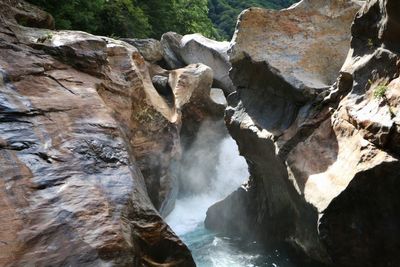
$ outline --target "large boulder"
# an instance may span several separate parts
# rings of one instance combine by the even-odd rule
[[[228,50],[230,46],[230,42],[220,42],[206,38],[200,34],[193,34],[182,36],[172,32],[163,34],[161,41],[164,48],[164,59],[168,66],[172,68],[190,64],[202,63],[210,67],[214,72],[214,87],[221,88],[227,96],[235,90],[233,84],[229,76],[229,70],[231,66],[228,55]]]
[[[181,41],[182,37],[181,35],[173,32],[168,32],[164,34],[163,34],[161,38],[161,44],[163,49],[164,55],[164,60],[166,64],[166,66],[170,69],[175,69],[183,67],[186,65],[182,58],[180,57],[180,53],[179,53],[181,45]]]
[[[400,5],[395,0],[375,0],[366,2],[350,28],[351,20],[358,9],[358,3],[351,1],[330,1],[306,0],[286,10],[280,11],[264,11],[257,9],[246,11],[241,15],[231,59],[233,67],[231,75],[239,93],[230,96],[226,119],[230,133],[237,141],[241,152],[248,162],[251,176],[246,186],[209,209],[205,225],[210,228],[259,239],[268,245],[272,242],[289,244],[313,259],[335,266],[396,266],[400,264],[400,259],[397,252],[400,247],[398,239],[400,220],[399,197],[395,190],[399,185],[400,172],[399,151],[399,112],[398,108],[400,63],[399,34]],[[274,28],[275,20],[285,26],[283,32],[273,40],[268,38],[269,31],[263,31],[263,27]],[[303,47],[286,50],[290,38],[308,43]],[[326,54],[333,65],[327,68],[322,65]],[[243,224],[237,221],[242,217],[247,218]],[[318,21],[312,29],[310,21]],[[291,60],[285,58],[284,53],[289,53]],[[321,33],[312,31],[320,28]],[[346,61],[342,67],[340,60]],[[312,46],[316,50],[308,51]],[[275,57],[280,52],[283,56]]]
[[[122,40],[136,47],[144,58],[146,60],[150,62],[157,62],[162,60],[163,58],[163,52],[161,44],[161,42],[157,40],[153,39],[137,39],[123,38]]]
[[[147,148],[141,145],[135,134],[141,129],[158,132],[149,142],[158,143],[158,149],[163,149],[167,161],[179,152],[179,131],[180,111],[169,103],[154,87],[145,61],[136,48],[124,42],[103,38],[80,32],[44,30],[22,27],[17,24],[18,20],[8,19],[6,14],[1,14],[0,37],[0,189],[0,265],[7,266],[195,266],[189,250],[163,221],[148,195],[148,182],[141,172],[141,168],[149,168],[140,157],[134,157]],[[19,5],[29,5],[20,1],[0,1],[5,10],[18,10]],[[152,162],[153,166],[162,168],[159,162]],[[152,157],[153,150],[149,149],[147,157]],[[148,123],[149,116],[154,118]]]
[[[338,1],[304,0],[289,8],[280,11],[252,8],[245,11],[240,15],[236,33],[232,42],[230,57],[232,68],[231,76],[240,94],[241,100],[249,115],[257,125],[270,131],[277,135],[289,127],[296,117],[299,107],[333,84],[348,52],[350,33],[350,26],[359,7],[356,1]]]
[[[235,90],[232,82],[229,76],[229,71],[231,66],[228,55],[228,50],[230,46],[230,42],[220,42],[206,38],[200,34],[184,35],[181,41],[181,47],[180,54],[185,63],[190,64],[199,62],[205,64],[214,70],[214,86],[223,89],[227,95]]]

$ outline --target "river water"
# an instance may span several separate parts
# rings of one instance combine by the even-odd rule
[[[203,223],[206,216],[206,212],[209,207],[220,200],[223,199],[240,186],[249,176],[246,162],[244,158],[240,157],[236,143],[232,138],[226,137],[221,143],[219,147],[214,149],[218,149],[218,161],[216,169],[216,173],[211,185],[212,190],[208,190],[178,199],[175,208],[172,212],[166,219],[167,222],[175,232],[188,246],[192,253],[198,267],[262,267],[266,266],[277,267],[293,267],[288,258],[282,255],[276,250],[267,253],[255,243],[244,242],[239,239],[233,239],[210,231],[205,228]]]

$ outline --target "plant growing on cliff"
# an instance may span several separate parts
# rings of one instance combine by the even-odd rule
[[[384,83],[380,83],[374,88],[373,93],[374,98],[380,100],[382,99],[389,109],[389,111],[392,117],[394,117],[396,116],[394,111],[387,97],[388,86]],[[367,81],[372,85],[372,81],[371,80]]]
[[[372,49],[374,47],[374,43],[372,39],[370,38],[369,37],[367,41],[368,43],[367,42],[368,47]]]
[[[386,99],[386,93],[388,89],[388,87],[387,86],[383,84],[378,84],[380,85],[376,86],[373,92],[374,97],[377,99]]]

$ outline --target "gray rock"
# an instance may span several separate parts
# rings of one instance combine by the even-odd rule
[[[175,68],[190,64],[201,63],[210,67],[214,73],[214,87],[221,88],[224,92],[227,96],[235,90],[229,75],[229,70],[231,67],[228,56],[229,42],[220,42],[209,39],[199,34],[194,34],[182,36],[172,32],[170,32],[163,35],[161,41],[164,51],[164,58],[169,68]]]
[[[235,90],[233,84],[229,76],[229,71],[231,67],[228,56],[229,42],[220,42],[209,39],[199,34],[192,34],[183,36],[181,44],[180,56],[186,64],[202,63],[210,67],[214,72],[214,87],[221,88],[227,96]]]
[[[183,60],[180,55],[181,43],[182,36],[176,33],[172,32],[168,32],[164,34],[163,34],[161,38],[161,44],[163,49],[164,59],[169,69],[174,69],[181,68],[187,65]]]
[[[120,40],[122,40],[136,47],[144,58],[146,60],[150,62],[157,62],[163,59],[163,50],[160,41],[153,39],[134,39],[124,38]]]

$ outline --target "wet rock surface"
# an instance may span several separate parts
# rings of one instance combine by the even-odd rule
[[[277,12],[252,9],[242,13],[231,57],[232,67],[231,75],[238,92],[229,98],[225,119],[230,132],[248,163],[251,176],[246,186],[223,201],[210,208],[207,214],[206,225],[211,228],[260,239],[266,243],[288,243],[311,258],[333,266],[395,266],[399,264],[397,237],[400,229],[399,199],[394,192],[398,185],[400,163],[398,151],[398,104],[399,50],[398,45],[400,8],[396,0],[375,0],[366,2],[357,14],[351,29],[352,38],[350,42],[350,24],[358,8],[356,3],[351,1],[303,1],[289,9]],[[341,30],[330,24],[334,20],[341,20],[342,38],[337,35]],[[299,40],[299,49],[292,48],[286,41]],[[325,56],[331,63],[329,68],[323,67],[324,61]],[[313,20],[318,21],[313,31],[308,23]],[[248,219],[242,224],[238,223],[238,218],[244,216]],[[311,49],[301,48],[301,42]],[[349,45],[350,51],[345,61]]]
[[[157,210],[167,212],[173,207],[175,179],[169,172],[171,161],[180,158],[180,131],[183,107],[189,103],[200,103],[200,97],[208,100],[213,77],[211,69],[204,65],[196,64],[175,71],[167,71],[146,62],[137,48],[125,42],[80,32],[21,27],[18,16],[30,16],[24,22],[24,26],[49,27],[52,23],[51,16],[36,9],[23,1],[1,1],[0,51],[0,185],[0,266],[70,266],[195,266],[187,248],[163,221]],[[167,78],[166,91],[160,93],[154,85],[157,75]],[[211,106],[203,103],[199,110],[208,110]],[[197,89],[208,94],[195,97]]]

